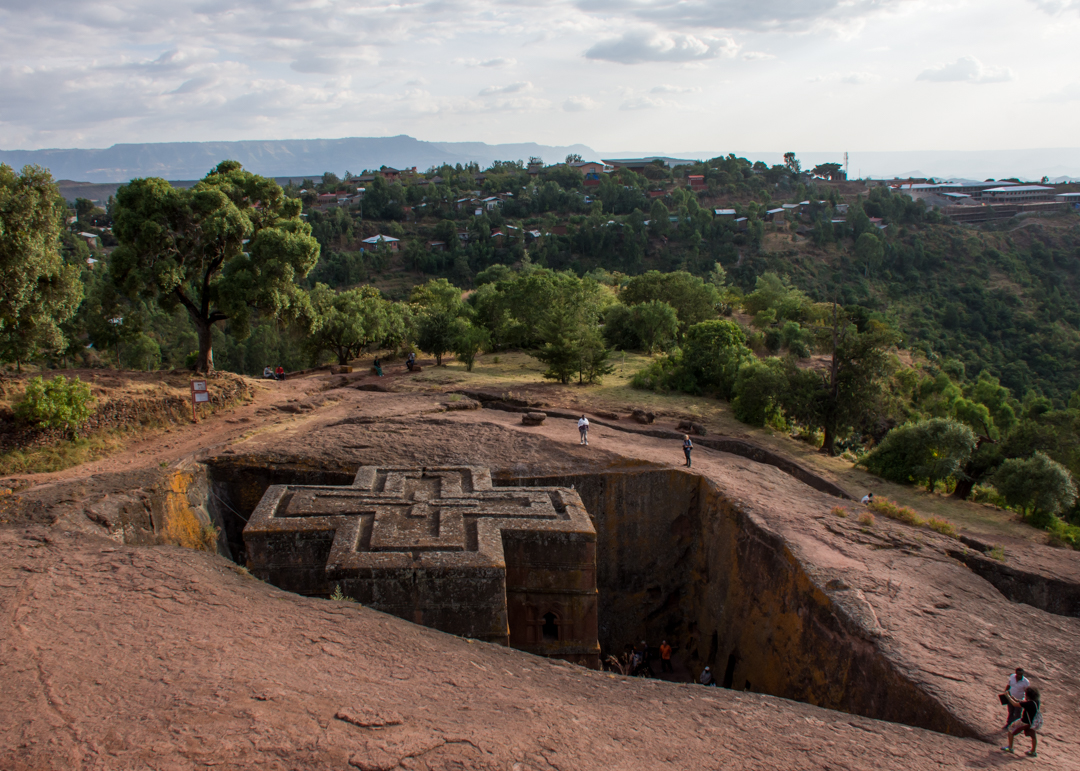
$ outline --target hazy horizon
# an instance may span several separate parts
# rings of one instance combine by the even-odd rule
[[[281,140],[311,137],[386,136],[405,134],[447,142],[583,144],[593,147],[703,148],[708,147],[843,148],[874,147],[877,151],[929,151],[944,145],[982,151],[1071,146],[1080,114],[1080,78],[1073,41],[1080,37],[1080,0],[607,0],[458,0],[389,4],[368,0],[322,0],[307,2],[224,0],[214,4],[163,4],[149,0],[43,0],[34,4],[0,2],[0,147],[28,150],[180,141]]]
[[[562,161],[568,153],[580,153],[587,159],[660,155],[702,160],[728,154],[773,164],[781,163],[784,151],[793,150],[806,169],[823,162],[843,162],[844,151],[800,151],[796,148],[766,151],[726,150],[673,150],[665,148],[598,150],[583,144],[543,145],[536,143],[429,142],[402,135],[391,137],[353,137],[327,139],[238,140],[229,142],[191,142],[118,144],[103,148],[52,148],[40,150],[0,150],[0,161],[19,168],[31,162],[51,169],[55,178],[94,183],[123,182],[138,176],[160,176],[173,180],[195,180],[224,158],[239,160],[253,172],[276,177],[317,176],[328,170],[341,175],[386,165],[402,168],[416,166],[422,170],[445,163],[478,163],[485,167],[495,160],[524,160],[537,154],[549,163]],[[1027,180],[1080,178],[1080,148],[994,150],[990,151],[848,151],[851,178],[931,177],[981,179],[1014,177]]]

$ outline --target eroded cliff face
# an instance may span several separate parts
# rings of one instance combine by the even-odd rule
[[[964,736],[979,735],[898,671],[873,642],[880,632],[872,609],[857,592],[839,582],[819,587],[781,538],[725,497],[716,485],[692,473],[678,470],[631,470],[608,473],[522,479],[503,476],[502,483],[575,486],[595,522],[598,538],[599,639],[605,653],[618,653],[643,639],[654,645],[664,638],[677,647],[676,655],[695,673],[708,664],[725,686],[762,692],[848,712]]]

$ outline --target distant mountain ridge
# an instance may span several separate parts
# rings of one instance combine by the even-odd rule
[[[238,141],[119,144],[100,149],[0,150],[0,162],[19,169],[30,163],[49,168],[55,179],[94,183],[122,183],[137,177],[156,176],[175,181],[200,179],[220,161],[233,158],[255,173],[278,178],[316,177],[329,170],[339,175],[386,166],[425,169],[445,163],[479,163],[483,168],[498,160],[525,160],[535,155],[550,163],[560,162],[572,152],[588,160],[659,155],[704,160],[732,152],[719,150],[682,152],[596,151],[586,145],[550,146],[536,143],[430,142],[403,135],[388,137],[353,137],[333,139],[253,140]],[[852,177],[874,178],[917,177],[988,179],[1014,177],[1038,182],[1044,175],[1059,183],[1080,178],[1080,148],[1046,148],[1019,150],[959,151],[851,151],[849,171]],[[843,152],[795,151],[804,169],[825,162],[843,162]],[[773,164],[783,163],[783,152],[735,152],[736,156]]]
[[[496,160],[524,160],[533,155],[552,163],[563,160],[567,154],[576,153],[588,158],[596,155],[590,147],[578,144],[563,147],[526,143],[492,145],[480,142],[427,142],[404,135],[390,137],[355,137],[336,139],[256,140],[247,141],[120,144],[101,149],[0,150],[0,162],[18,169],[31,163],[50,169],[54,178],[99,183],[126,182],[134,178],[152,176],[175,180],[192,180],[201,178],[220,161],[227,159],[238,160],[250,171],[267,176],[282,177],[318,177],[326,170],[341,175],[347,170],[355,173],[384,165],[400,168],[417,167],[422,171],[437,165],[475,162],[486,167]]]

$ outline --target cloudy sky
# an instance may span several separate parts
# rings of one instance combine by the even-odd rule
[[[608,150],[978,150],[1080,146],[1080,0],[449,0],[384,2],[350,0],[0,0],[0,148],[102,147],[121,142],[380,136],[403,134],[434,141],[581,143]]]

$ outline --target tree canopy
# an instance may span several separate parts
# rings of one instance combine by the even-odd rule
[[[281,318],[301,313],[303,298],[297,283],[317,264],[320,248],[301,216],[300,200],[286,198],[275,181],[244,171],[236,161],[224,161],[191,189],[175,188],[161,178],[136,179],[118,191],[115,212],[115,233],[120,245],[110,258],[110,276],[127,295],[149,297],[167,310],[179,305],[186,309],[199,337],[198,371],[212,370],[212,327],[219,322],[228,321],[231,334],[241,339],[248,335],[253,311],[261,310]]]
[[[59,236],[66,208],[48,171],[29,165],[18,174],[9,166],[0,164],[0,307],[0,357],[19,365],[43,351],[60,351],[66,342],[60,326],[75,314],[83,295],[78,267],[65,264],[60,252]]]

